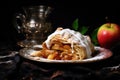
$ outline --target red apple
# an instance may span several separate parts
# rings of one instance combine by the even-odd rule
[[[98,28],[97,36],[98,42],[100,46],[106,48],[110,49],[111,48],[116,44],[118,43],[116,42],[120,42],[120,26],[118,24],[114,23],[106,23],[102,25],[101,25],[99,29]]]

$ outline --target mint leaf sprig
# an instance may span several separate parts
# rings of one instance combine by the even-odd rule
[[[84,26],[79,27],[81,26],[79,26],[79,22],[78,18],[74,20],[72,24],[72,28],[77,31],[78,31],[82,34],[84,34],[88,31],[88,27]]]
[[[93,42],[93,44],[97,46],[98,45],[99,45],[97,38],[97,34],[99,27],[95,29],[94,29],[92,33],[90,34],[92,42]]]
[[[79,26],[78,18],[74,20],[72,24],[72,28],[75,30],[78,30]]]
[[[84,26],[79,26],[79,19],[77,18],[73,21],[72,26],[73,30],[77,31],[84,35],[88,32],[89,28],[90,27]],[[89,32],[93,32],[88,35],[90,36],[92,41],[94,45],[98,45],[97,34],[99,28],[97,28],[92,31]]]

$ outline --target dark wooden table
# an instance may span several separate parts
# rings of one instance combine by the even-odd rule
[[[112,49],[113,55],[113,56],[108,59],[101,61],[93,63],[81,64],[57,64],[39,63],[34,61],[30,61],[30,60],[24,58],[18,54],[19,60],[16,64],[15,70],[14,68],[9,74],[5,73],[6,74],[3,80],[67,80],[65,79],[70,80],[102,80],[119,80],[120,78],[120,49],[120,45],[118,45]],[[19,52],[20,48],[21,50],[22,48],[15,44],[7,44],[3,43],[5,44],[1,44],[1,52],[4,51],[15,51]]]

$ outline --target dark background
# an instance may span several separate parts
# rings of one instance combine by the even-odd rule
[[[0,41],[6,44],[16,44],[16,41],[19,40],[20,36],[15,29],[13,25],[13,21],[14,15],[15,13],[20,11],[22,6],[39,5],[45,5],[53,7],[55,9],[52,12],[51,17],[51,21],[53,25],[54,28],[61,26],[64,27],[71,27],[72,22],[77,18],[79,19],[79,24],[80,26],[84,25],[85,26],[89,26],[91,29],[92,30],[104,23],[108,21],[104,18],[107,16],[110,22],[114,22],[118,24],[120,24],[120,7],[118,2],[112,1],[107,2],[103,1],[98,1],[98,0],[93,2],[85,0],[84,1],[80,0],[81,1],[77,0],[16,0],[14,1],[2,1],[0,4]]]

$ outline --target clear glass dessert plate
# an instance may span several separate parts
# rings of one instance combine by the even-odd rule
[[[39,57],[34,57],[30,55],[32,53],[38,49],[38,51],[41,46],[39,45],[35,46],[33,47],[35,48],[25,48],[21,49],[19,53],[20,55],[21,56],[25,58],[30,60],[39,62],[52,63],[86,63],[99,61],[107,59],[111,57],[113,53],[108,49],[103,48],[98,46],[95,46],[95,49],[97,53],[93,56],[90,58],[85,59],[81,60],[49,60],[45,58]]]

